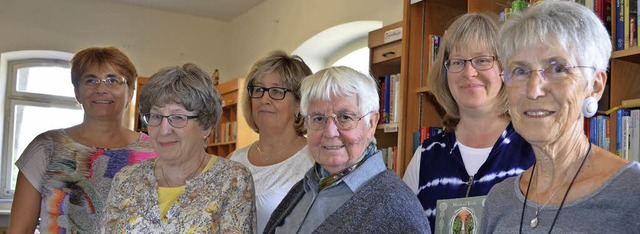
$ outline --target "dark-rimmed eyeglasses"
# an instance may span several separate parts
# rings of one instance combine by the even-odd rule
[[[327,116],[323,114],[313,114],[307,115],[305,123],[308,129],[315,130],[320,130],[325,128],[328,119],[332,119],[335,124],[339,130],[350,130],[356,128],[360,120],[373,112],[366,113],[368,114],[360,116],[353,114],[341,114],[334,116]]]
[[[177,128],[182,128],[186,126],[188,122],[189,118],[190,119],[198,118],[198,116],[191,116],[179,114],[174,114],[166,116],[161,115],[159,114],[155,114],[147,113],[145,114],[141,114],[142,120],[147,126],[156,127],[154,126],[159,126],[164,118],[166,118],[171,126]]]
[[[493,68],[496,58],[495,56],[480,56],[469,59],[451,59],[444,61],[444,65],[447,71],[454,73],[463,72],[466,62],[470,62],[473,68],[479,71],[489,70],[489,69]]]
[[[259,98],[263,97],[264,93],[267,92],[269,97],[274,100],[281,100],[285,98],[287,92],[292,92],[292,90],[286,88],[278,87],[273,87],[269,88],[258,86],[248,86],[248,93],[251,98]]]
[[[107,87],[112,88],[119,87],[123,85],[127,84],[127,80],[125,78],[116,76],[110,77],[112,76],[104,78],[90,77],[84,77],[80,79],[80,84],[84,86],[91,87],[97,87],[101,84],[99,83],[104,83]]]
[[[546,81],[551,82],[558,82],[568,77],[572,74],[571,70],[579,68],[587,68],[595,72],[596,68],[591,66],[583,66],[575,65],[577,66],[566,65],[562,63],[554,61],[550,63],[548,67],[544,69],[531,69],[527,67],[517,66],[511,67],[504,72],[504,81],[506,85],[522,84],[528,82],[534,72],[539,72],[540,76]]]

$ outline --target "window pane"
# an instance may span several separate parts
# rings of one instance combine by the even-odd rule
[[[49,66],[34,66],[30,67],[26,67],[18,68],[17,71],[16,90],[20,92],[25,92],[70,97],[74,97],[74,91],[70,76],[70,69],[61,67]]]
[[[49,107],[35,106],[23,104],[15,104],[13,110],[14,130],[13,134],[12,153],[13,151],[12,160],[11,180],[10,189],[14,190],[18,172],[15,162],[30,142],[39,134],[48,130],[70,127],[81,123],[83,119],[83,112],[81,108]]]

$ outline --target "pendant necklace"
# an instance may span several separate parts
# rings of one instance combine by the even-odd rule
[[[591,144],[590,142],[588,150],[583,159],[576,173],[570,183],[566,191],[558,209],[555,215],[552,223],[550,227],[549,234],[552,231],[559,214],[564,204],[568,194],[571,189],[573,184],[591,152]],[[520,223],[520,228],[519,233],[522,233],[522,225],[524,217],[524,212],[525,212],[528,195],[530,188],[533,176],[536,167],[536,163],[535,161],[531,173],[529,182],[527,187],[527,191],[525,194],[525,199],[523,205]],[[534,218],[530,222],[530,228],[536,228],[540,221],[538,217],[541,211],[550,201],[560,189],[559,187],[545,203],[542,207],[536,208],[536,212]]]

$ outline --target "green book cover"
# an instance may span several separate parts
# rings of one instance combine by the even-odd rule
[[[475,197],[439,200],[437,201],[435,229],[435,234],[473,234],[481,232],[479,228],[486,197],[487,196],[479,196]]]

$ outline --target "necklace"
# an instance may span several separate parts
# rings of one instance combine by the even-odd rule
[[[195,176],[198,171],[200,171],[204,161],[205,161],[206,156],[204,157],[203,157],[200,163],[196,169],[184,180],[188,180],[191,179]],[[161,167],[161,170],[163,177],[164,182],[166,183],[168,187],[174,187],[176,186],[171,186],[167,179],[167,176],[164,171],[163,167]]]
[[[260,147],[260,143],[259,141],[255,144],[258,151],[265,161],[269,162],[271,161],[271,157],[268,155],[276,155],[276,156],[292,148],[298,140],[301,137],[296,137],[296,139],[287,147],[277,152],[269,154],[264,154]]]
[[[552,231],[559,214],[564,204],[568,194],[571,188],[587,159],[590,155],[591,151],[591,144],[590,142],[588,150],[583,159],[576,173],[570,183],[565,193],[558,209],[555,215],[552,223],[550,227],[549,234]],[[534,171],[535,173],[536,161],[534,163],[527,188],[527,191],[525,195],[525,199],[523,205],[520,223],[520,228],[519,232],[522,233],[522,223],[524,218],[524,214],[526,206],[529,191]],[[541,208],[536,211],[535,217],[531,220],[530,225],[534,229],[539,223],[538,217],[539,213],[550,200],[550,197]],[[555,196],[555,195],[559,189],[551,196],[551,197]]]

